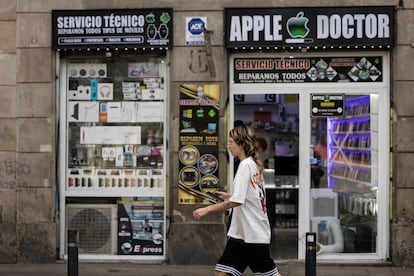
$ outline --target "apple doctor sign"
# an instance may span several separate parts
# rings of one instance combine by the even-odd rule
[[[302,48],[350,48],[354,49],[391,48],[393,44],[394,8],[390,6],[374,7],[337,7],[315,8],[276,8],[272,9],[258,8],[232,8],[226,9],[226,47],[235,49],[252,48],[287,49]]]
[[[307,25],[309,21],[309,19],[305,17],[303,11],[301,11],[294,17],[292,17],[288,19],[286,27],[287,31],[291,38],[288,38],[284,41],[289,44],[294,43],[312,43],[314,39],[310,38],[307,38],[308,33],[309,35],[310,30]]]

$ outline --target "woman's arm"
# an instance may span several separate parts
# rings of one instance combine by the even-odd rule
[[[193,211],[193,217],[197,219],[200,219],[210,213],[215,212],[223,212],[227,210],[241,205],[242,204],[234,202],[227,200],[226,201],[211,205],[205,207],[199,208]]]
[[[225,201],[229,200],[229,199],[231,196],[232,195],[226,192],[218,191],[216,191],[215,194],[219,196],[219,197]]]

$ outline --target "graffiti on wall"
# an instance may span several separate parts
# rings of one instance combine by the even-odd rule
[[[8,160],[0,160],[0,189],[14,189],[23,187],[28,188],[28,184],[24,181],[16,180],[20,176],[27,175],[31,175],[31,166],[28,164],[16,161]],[[11,177],[13,180],[3,180],[7,177]]]

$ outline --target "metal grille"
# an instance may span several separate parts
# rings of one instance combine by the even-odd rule
[[[79,253],[112,253],[114,248],[113,243],[113,228],[112,223],[114,219],[113,216],[113,206],[99,207],[88,206],[90,207],[75,205],[67,205],[67,229],[79,231],[79,240],[78,245]]]

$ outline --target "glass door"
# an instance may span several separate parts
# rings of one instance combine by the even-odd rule
[[[379,129],[379,94],[353,92],[341,94],[311,94],[311,107],[322,106],[319,100],[315,105],[315,99],[321,99],[325,105],[337,108],[340,112],[333,112],[325,116],[312,109],[310,139],[310,184],[310,231],[317,233],[317,254],[319,259],[348,258],[356,258],[357,254],[363,253],[365,258],[374,258],[378,253],[381,245],[378,245],[380,228],[379,214],[380,190],[379,159],[381,139],[380,134],[384,129]],[[330,99],[341,99],[337,101]]]
[[[271,254],[274,259],[298,259],[298,243],[299,183],[299,94],[287,94],[263,93],[247,94],[234,94],[232,99],[233,105],[233,126],[244,124],[251,126],[255,129],[262,152],[262,160],[265,166],[264,175],[267,199],[267,206],[269,219],[272,231]],[[237,162],[234,162],[234,173],[237,168]]]
[[[389,60],[387,55],[360,53],[330,53],[328,57],[320,53],[267,55],[243,54],[232,56],[230,66],[230,125],[241,122],[252,124],[266,141],[265,162],[268,166],[265,172],[267,187],[269,218],[273,229],[272,252],[274,259],[294,259],[305,260],[306,247],[305,238],[308,232],[318,232],[318,259],[335,260],[384,260],[388,257],[389,235],[389,197]],[[322,96],[320,109],[314,110],[312,95]],[[325,102],[323,97],[333,95],[332,101]],[[339,109],[334,108],[338,101],[343,103]]]

